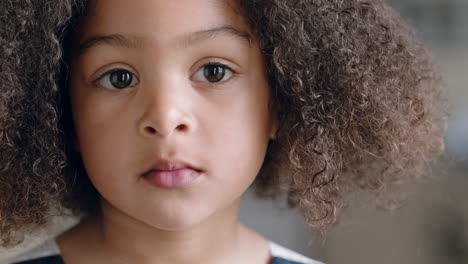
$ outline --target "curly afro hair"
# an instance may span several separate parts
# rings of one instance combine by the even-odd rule
[[[345,193],[360,188],[377,191],[388,184],[403,179],[420,178],[444,148],[442,136],[445,118],[445,106],[441,98],[440,80],[427,51],[400,17],[381,0],[239,0],[239,10],[251,26],[268,67],[269,82],[278,110],[279,129],[276,140],[270,142],[264,164],[255,182],[257,193],[263,197],[274,197],[281,193],[287,193],[289,206],[299,209],[310,226],[325,228],[336,222],[337,210],[345,199]],[[67,55],[70,38],[80,17],[86,10],[87,0],[1,0],[0,5],[0,161],[0,233],[3,246],[11,246],[22,241],[25,230],[39,227],[47,223],[53,208],[67,208],[77,215],[85,215],[99,210],[99,195],[88,179],[79,155],[72,150],[69,139],[73,129],[67,89]]]

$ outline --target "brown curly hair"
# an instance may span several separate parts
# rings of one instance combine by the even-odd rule
[[[280,125],[276,140],[270,141],[264,164],[255,182],[259,196],[275,196],[281,193],[287,193],[289,205],[300,209],[309,225],[324,228],[336,222],[336,211],[345,199],[345,193],[357,187],[378,191],[388,183],[403,179],[421,177],[444,148],[442,137],[445,109],[440,93],[440,80],[427,51],[400,17],[381,0],[239,0],[239,10],[252,27],[268,67],[269,81],[276,103]],[[48,222],[52,208],[68,208],[77,215],[85,215],[97,211],[99,195],[88,179],[79,155],[71,149],[69,137],[73,131],[67,88],[67,62],[70,38],[80,17],[86,10],[86,0],[2,0],[0,4],[0,114],[0,232],[3,246],[11,246],[21,241],[25,230],[41,226]]]

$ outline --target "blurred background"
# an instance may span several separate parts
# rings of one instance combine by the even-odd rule
[[[240,215],[245,223],[275,241],[328,264],[388,264],[392,263],[407,264],[468,264],[468,0],[387,0],[417,31],[426,44],[432,51],[439,66],[443,71],[449,104],[449,121],[446,137],[447,157],[450,157],[449,168],[438,179],[409,187],[410,193],[403,207],[392,212],[379,211],[371,204],[349,208],[342,212],[339,223],[329,232],[323,236],[305,229],[301,218],[294,212],[289,212],[285,209],[277,209],[273,203],[268,201],[255,201],[250,193],[246,198]],[[433,172],[441,174],[437,169]]]
[[[446,134],[447,154],[451,160],[448,170],[436,180],[408,187],[411,192],[404,206],[392,212],[378,211],[371,203],[351,207],[342,212],[339,224],[324,236],[305,228],[301,216],[295,211],[285,209],[268,200],[256,200],[250,191],[246,194],[241,211],[241,221],[277,243],[298,251],[303,254],[330,264],[410,264],[468,264],[468,184],[468,0],[387,0],[388,3],[398,10],[407,21],[414,26],[427,45],[433,52],[440,67],[444,71],[445,84],[450,105],[449,111],[450,115],[448,129]],[[75,222],[73,219],[54,219],[47,228],[31,235],[28,239],[31,243],[15,250],[0,251],[2,258],[17,254],[17,252],[38,244],[46,238],[54,235]]]

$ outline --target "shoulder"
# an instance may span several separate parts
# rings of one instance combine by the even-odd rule
[[[12,258],[5,260],[0,260],[0,264],[62,264],[64,263],[60,255],[60,250],[54,239],[51,239],[36,247],[26,252]]]
[[[10,264],[64,264],[63,260],[60,255],[53,255],[55,256],[50,256],[37,258],[23,261],[19,262],[7,263]]]
[[[31,250],[11,259],[0,261],[0,264],[64,264],[60,254],[60,250],[54,239],[52,239]],[[269,247],[273,260],[272,264],[325,264],[321,262],[316,261],[298,253],[286,248],[271,241],[269,241]]]
[[[269,241],[269,245],[271,254],[273,256],[273,260],[272,264],[324,264],[324,263],[311,259],[307,257],[289,249],[275,243],[271,241]]]

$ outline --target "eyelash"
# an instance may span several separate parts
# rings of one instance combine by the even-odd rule
[[[231,71],[232,76],[228,79],[224,81],[216,82],[204,82],[203,81],[204,85],[212,86],[216,86],[223,85],[235,78],[238,73],[232,69],[232,68],[225,64],[220,62],[212,61],[204,64],[194,73],[196,73],[201,69],[208,66],[217,66],[222,67],[229,71]],[[108,75],[112,74],[114,72],[121,70],[130,72],[131,74],[139,80],[138,77],[129,70],[125,68],[121,67],[116,67],[118,68],[113,68],[109,70],[108,70],[92,81],[93,86],[99,86],[98,82]]]
[[[210,86],[221,86],[226,84],[236,77],[239,74],[227,65],[223,63],[215,61],[210,61],[212,62],[207,62],[207,63],[202,65],[195,73],[196,73],[201,69],[208,66],[217,66],[222,67],[229,71],[230,71],[232,76],[228,79],[224,81],[216,82],[201,82],[205,85]]]

